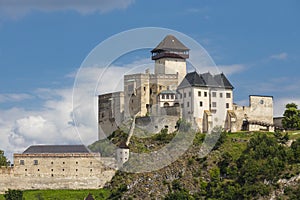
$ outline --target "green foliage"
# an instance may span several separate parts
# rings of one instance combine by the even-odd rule
[[[121,199],[121,198],[123,194],[124,193],[128,190],[127,187],[127,185],[123,184],[121,184],[118,188],[114,189],[108,199],[111,200],[116,200]]]
[[[291,103],[286,105],[286,109],[284,113],[284,118],[282,122],[283,127],[286,129],[291,130],[300,129],[300,110],[299,112],[297,105],[295,103]]]
[[[4,196],[5,200],[22,200],[23,198],[23,191],[19,190],[10,190],[9,188],[9,190],[5,192]]]
[[[49,200],[47,199],[55,200],[60,200],[62,199],[67,200],[71,200],[84,199],[90,192],[95,198],[95,200],[100,200],[107,199],[110,195],[111,194],[109,190],[105,189],[102,189],[98,190],[31,190],[23,191],[23,199],[28,200]],[[0,200],[5,200],[5,199],[1,194],[0,196]]]
[[[168,193],[170,194],[166,195],[165,200],[191,200],[195,199],[186,191],[185,190],[181,191],[177,191],[173,193]]]
[[[168,134],[168,129],[164,128],[165,129],[162,129],[160,133],[156,134],[152,137],[154,140],[164,142],[168,142],[172,140],[174,136],[174,134]]]
[[[288,132],[287,134],[286,132],[283,136],[283,133],[280,131],[276,130],[274,133],[274,137],[276,138],[278,143],[282,144],[286,144],[288,142],[289,138]]]
[[[223,131],[221,126],[217,126],[215,127],[214,127],[210,134],[207,134],[205,139],[205,143],[209,146],[211,146],[213,147],[213,151],[214,150],[220,149],[218,148],[225,142],[228,134]]]
[[[115,152],[116,148],[117,147],[108,140],[109,139],[103,139],[105,140],[101,140],[97,141],[87,147],[92,151],[95,152],[100,152],[101,154],[101,156],[106,157],[113,156]]]
[[[293,159],[292,157],[293,162],[298,163],[300,163],[300,138],[297,139],[297,140],[292,143],[291,148]]]
[[[0,150],[0,166],[7,166],[7,160],[5,156],[4,155],[4,151]]]

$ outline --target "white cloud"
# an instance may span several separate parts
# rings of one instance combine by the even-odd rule
[[[74,144],[82,143],[86,145],[90,144],[96,140],[98,136],[97,115],[97,96],[98,94],[123,90],[123,78],[124,74],[142,72],[149,66],[143,59],[127,65],[121,66],[111,66],[107,68],[102,68],[97,66],[82,68],[76,79],[75,88],[69,87],[53,89],[47,88],[40,88],[33,92],[32,98],[36,98],[43,101],[42,105],[34,110],[28,110],[24,108],[12,108],[0,110],[0,149],[4,149],[7,156],[12,160],[12,153],[24,151],[28,146],[35,144]],[[21,100],[26,98],[15,98],[5,99],[7,101],[17,99]],[[21,94],[9,95],[12,96],[26,96]],[[73,119],[75,114],[76,126]],[[34,102],[36,99],[32,99]]]
[[[37,11],[48,12],[68,10],[75,11],[81,14],[88,14],[97,12],[102,13],[108,12],[117,9],[125,9],[135,1],[133,0],[0,0],[0,6],[1,4],[0,11],[1,15],[6,17],[15,18],[21,17],[33,11]]]
[[[283,112],[284,114],[286,104],[291,103],[295,103],[299,106],[297,107],[300,108],[300,97],[283,97],[285,98],[274,99],[274,116],[283,116]]]
[[[31,95],[22,93],[20,94],[6,93],[8,94],[0,94],[0,103],[11,102],[17,102],[22,101],[27,99],[31,99],[34,97]]]
[[[271,55],[269,58],[273,60],[286,60],[288,56],[289,55],[285,52],[282,52],[282,53]]]

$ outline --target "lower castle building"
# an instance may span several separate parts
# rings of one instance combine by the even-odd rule
[[[4,167],[0,168],[0,193],[12,189],[28,190],[31,189],[97,189],[103,187],[106,182],[110,180],[115,175],[114,163],[114,159],[108,158],[102,158],[99,153],[92,153],[83,145],[40,145],[36,146],[31,146],[22,153],[18,154],[14,154],[14,167]],[[108,162],[112,164],[112,168],[107,167]]]

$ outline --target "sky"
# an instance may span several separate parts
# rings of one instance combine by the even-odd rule
[[[234,94],[234,101],[240,105],[248,105],[249,95],[264,95],[273,96],[275,105],[274,115],[279,117],[283,114],[285,103],[294,102],[300,105],[299,75],[300,59],[300,28],[299,24],[300,16],[300,2],[296,0],[269,0],[261,1],[255,0],[247,1],[233,0],[223,1],[211,0],[187,1],[108,0],[0,0],[0,149],[4,150],[10,159],[13,152],[21,152],[31,144],[70,144],[83,143],[88,144],[97,138],[97,133],[93,136],[84,133],[91,131],[88,127],[96,121],[88,110],[80,113],[76,123],[73,117],[77,107],[74,105],[73,88],[77,72],[81,73],[83,88],[77,91],[82,100],[87,92],[84,88],[92,87],[99,79],[99,75],[104,73],[103,69],[86,68],[80,71],[80,67],[94,48],[102,42],[115,35],[128,30],[146,27],[159,27],[174,30],[186,35],[197,42],[208,52],[220,71],[224,72],[235,87]],[[120,76],[129,71],[132,66],[147,64],[151,65],[150,53],[148,48],[147,51],[129,53],[126,60],[121,58],[115,61],[111,71],[106,73],[99,82],[106,83],[99,92],[107,92],[121,87],[121,81],[109,77]],[[160,40],[154,41],[150,36],[143,39],[158,44]],[[115,45],[107,48],[108,52],[116,50]],[[114,84],[114,88],[109,87]]]

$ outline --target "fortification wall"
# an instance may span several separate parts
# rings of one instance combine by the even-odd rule
[[[89,153],[91,154],[14,154],[14,167],[0,168],[0,194],[10,189],[18,189],[22,190],[37,189],[93,189],[102,188],[106,182],[111,180],[115,173],[115,164],[111,158],[106,158],[100,159],[100,154],[95,154]],[[109,164],[103,163],[109,161]]]

